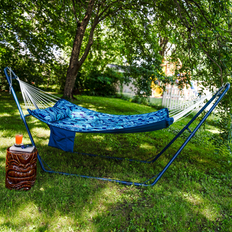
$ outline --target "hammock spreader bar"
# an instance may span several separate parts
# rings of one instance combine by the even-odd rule
[[[145,163],[152,163],[160,157],[175,141],[186,129],[191,133],[173,156],[167,164],[159,174],[154,176],[150,178],[144,182],[138,183],[140,182],[133,182],[113,179],[82,175],[68,173],[56,171],[51,170],[49,166],[43,161],[38,152],[38,159],[40,164],[43,171],[50,173],[56,173],[66,175],[78,176],[78,177],[94,179],[114,182],[127,185],[144,186],[154,186],[162,176],[177,157],[205,121],[221,100],[230,88],[229,82],[220,88],[213,96],[198,112],[189,122],[175,137],[157,156],[153,157],[146,161],[139,161]],[[25,117],[29,115],[24,115],[12,85],[11,86],[10,78],[8,75],[7,71],[10,68],[5,68],[4,71],[12,93],[19,111],[21,117],[27,130],[28,134],[32,144],[36,147],[36,146],[27,123]],[[189,129],[189,127],[196,118],[215,100],[208,111],[192,132]],[[122,160],[123,158],[116,157],[100,156],[89,154],[81,153],[77,153],[79,154],[93,156]],[[12,79],[17,79],[17,76],[13,73]],[[131,161],[138,161],[133,159],[126,160]],[[149,185],[148,182],[152,182]]]

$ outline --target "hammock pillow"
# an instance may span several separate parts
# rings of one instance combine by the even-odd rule
[[[70,115],[70,111],[69,108],[62,108],[52,107],[48,107],[50,108],[43,109],[39,109],[33,110],[33,113],[37,115],[37,116],[43,120],[50,122],[52,122],[63,119],[69,116]],[[29,111],[30,114],[31,112],[31,110],[27,110]]]
[[[76,117],[80,118],[82,116],[78,114],[83,112],[82,107],[77,106],[70,102],[64,99],[59,99],[61,100],[57,101],[55,105],[53,106],[59,108],[66,111],[68,115],[68,117],[73,118],[75,118],[77,114],[78,116]]]

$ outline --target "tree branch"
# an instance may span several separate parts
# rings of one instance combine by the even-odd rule
[[[77,15],[76,12],[75,8],[75,4],[74,0],[72,0],[73,12],[76,22],[78,23]]]
[[[189,1],[192,2],[197,6],[201,13],[201,14],[205,19],[207,23],[211,26],[212,26],[212,24],[207,18],[205,15],[205,11],[204,13],[200,6],[196,1],[192,0]],[[188,0],[185,1],[188,2]]]
[[[87,9],[84,17],[82,21],[77,24],[77,28],[75,37],[72,52],[70,62],[70,68],[74,68],[75,69],[74,67],[78,65],[77,64],[79,65],[79,60],[80,52],[84,35],[86,30],[86,28],[88,24],[92,14],[92,10],[95,0],[89,0],[88,8]]]
[[[217,65],[220,71],[221,79],[221,84],[223,84],[223,73],[222,68],[209,54],[206,49],[205,45],[201,42],[201,39],[198,35],[198,40],[201,47],[202,47],[203,51],[210,60]],[[197,33],[198,31],[194,22],[193,23],[193,19],[191,19],[195,16],[194,15],[190,6],[189,5],[188,0],[186,0],[186,4],[188,5],[190,12],[191,10],[192,17],[191,16],[190,19],[195,30],[196,35],[199,33]]]
[[[99,21],[101,21],[106,18],[109,14],[109,10],[107,14],[103,16],[103,14],[108,10],[111,8],[109,7],[111,7],[116,3],[121,1],[117,0],[112,2],[107,6],[106,7],[100,14],[99,17]],[[102,16],[104,17],[102,19],[101,16]],[[101,5],[103,5],[102,3]]]
[[[200,41],[200,43],[202,47],[204,52],[211,61],[217,65],[220,70],[221,82],[221,86],[223,83],[223,73],[222,75],[223,72],[221,66],[212,58],[211,57],[208,52],[204,49],[202,44]]]
[[[180,6],[177,0],[175,0],[175,2],[177,6],[177,7],[180,17],[181,18],[183,23],[187,29],[191,31],[191,27],[188,22],[185,21],[187,21],[186,18],[185,19],[182,15],[182,11]]]
[[[82,64],[85,60],[86,59],[91,47],[93,43],[93,38],[94,32],[96,27],[99,22],[99,19],[97,15],[94,20],[93,25],[92,25],[89,37],[88,43],[85,49],[85,51],[80,60],[79,63]]]

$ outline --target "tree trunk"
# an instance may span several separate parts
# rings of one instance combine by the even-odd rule
[[[84,35],[86,30],[86,28],[90,20],[92,13],[92,11],[95,0],[90,0],[86,12],[85,16],[82,22],[77,22],[77,28],[75,37],[71,56],[69,66],[67,71],[66,80],[64,91],[63,98],[73,99],[73,94],[72,94],[76,79],[76,78],[78,71],[85,60],[88,54],[90,49],[93,42],[93,33],[96,26],[98,22],[98,17],[95,17],[91,30],[88,43],[85,49],[84,53],[80,59],[80,52]]]
[[[81,65],[78,58],[79,58],[79,55],[82,41],[84,34],[83,27],[81,26],[77,28],[76,35],[74,40],[72,52],[68,69],[67,71],[66,80],[64,91],[63,98],[73,99],[72,91],[73,91],[74,86],[77,74],[79,69],[80,69]]]
[[[63,98],[72,99],[74,98],[72,93],[73,91],[74,86],[75,84],[76,78],[78,71],[79,70],[81,66],[77,65],[74,67],[69,66],[66,77],[66,81],[64,91]]]

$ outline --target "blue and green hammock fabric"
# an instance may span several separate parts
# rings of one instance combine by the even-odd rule
[[[51,130],[51,134],[49,144],[51,146],[59,148],[66,151],[73,151],[75,132],[86,133],[131,133],[152,131],[161,129],[166,128],[173,123],[173,118],[169,118],[169,112],[167,108],[165,108],[155,112],[145,114],[133,115],[115,115],[97,112],[92,110],[90,110],[74,104],[64,99],[60,99],[54,106],[44,109],[38,109],[32,110],[28,109],[29,114],[44,122],[49,126]]]

